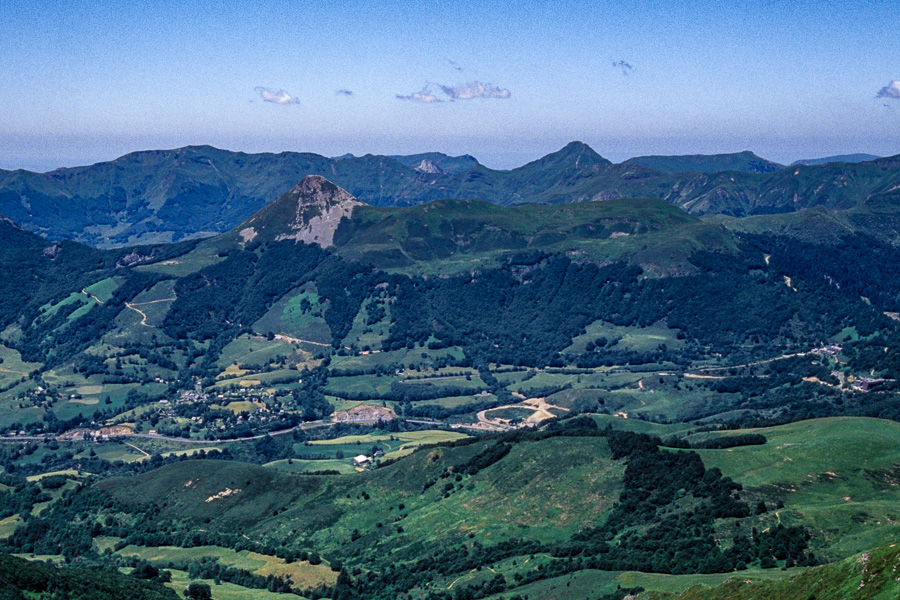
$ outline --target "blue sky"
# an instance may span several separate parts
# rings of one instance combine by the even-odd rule
[[[64,3],[5,0],[0,9],[0,168],[48,169],[107,160],[132,151],[203,144],[247,152],[308,151],[327,155],[438,152],[473,155],[495,169],[517,166],[580,139],[614,162],[642,154],[720,153],[750,150],[777,162],[852,152],[900,154],[900,12],[893,1],[702,1],[408,2],[264,2],[72,1]]]

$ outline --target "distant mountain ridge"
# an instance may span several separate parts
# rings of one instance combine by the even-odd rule
[[[52,239],[71,239],[99,247],[151,244],[203,237],[227,231],[291,188],[306,175],[325,176],[360,201],[373,206],[411,206],[442,199],[480,200],[503,206],[523,204],[553,204],[635,197],[663,199],[696,215],[717,214],[736,216],[790,212],[816,206],[846,210],[878,194],[895,194],[900,187],[900,166],[896,157],[861,163],[832,163],[816,166],[800,166],[759,173],[746,171],[777,166],[749,152],[708,157],[647,157],[615,165],[582,142],[572,142],[562,149],[513,170],[501,171],[485,167],[469,156],[449,157],[438,152],[404,156],[373,156],[328,158],[310,153],[248,154],[201,146],[132,153],[110,162],[37,174],[26,171],[0,171],[0,212],[26,229]],[[702,172],[719,164],[726,170]],[[693,171],[663,172],[688,167]],[[638,164],[650,160],[656,167]]]
[[[656,156],[644,156],[632,158],[623,163],[643,166],[667,173],[692,172],[709,173],[721,171],[735,171],[747,173],[768,173],[782,169],[785,166],[762,158],[749,151],[739,153],[710,155]]]
[[[792,162],[790,166],[803,165],[818,165],[837,162],[854,163],[873,161],[881,158],[880,156],[861,153],[856,154],[838,155],[812,159],[803,159]]]

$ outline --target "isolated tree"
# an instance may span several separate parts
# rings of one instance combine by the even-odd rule
[[[200,582],[191,582],[188,586],[186,596],[194,600],[209,600],[212,598],[210,585]]]

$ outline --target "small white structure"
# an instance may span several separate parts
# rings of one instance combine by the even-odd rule
[[[371,458],[365,455],[356,455],[353,460],[355,466],[361,466],[367,464],[371,462]]]

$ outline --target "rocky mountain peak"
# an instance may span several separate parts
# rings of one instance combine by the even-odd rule
[[[433,174],[444,174],[444,171],[436,164],[432,160],[424,159],[413,168],[419,172]]]
[[[362,204],[355,197],[322,176],[312,175],[305,177],[288,192],[258,212],[238,227],[238,232],[244,242],[248,242],[260,235],[265,239],[279,241],[291,239],[295,241],[319,245],[324,248],[333,245],[334,233],[343,217],[350,217],[355,206]]]
[[[353,196],[321,175],[308,175],[286,194],[300,205],[330,205],[350,201],[355,202],[356,200]]]

